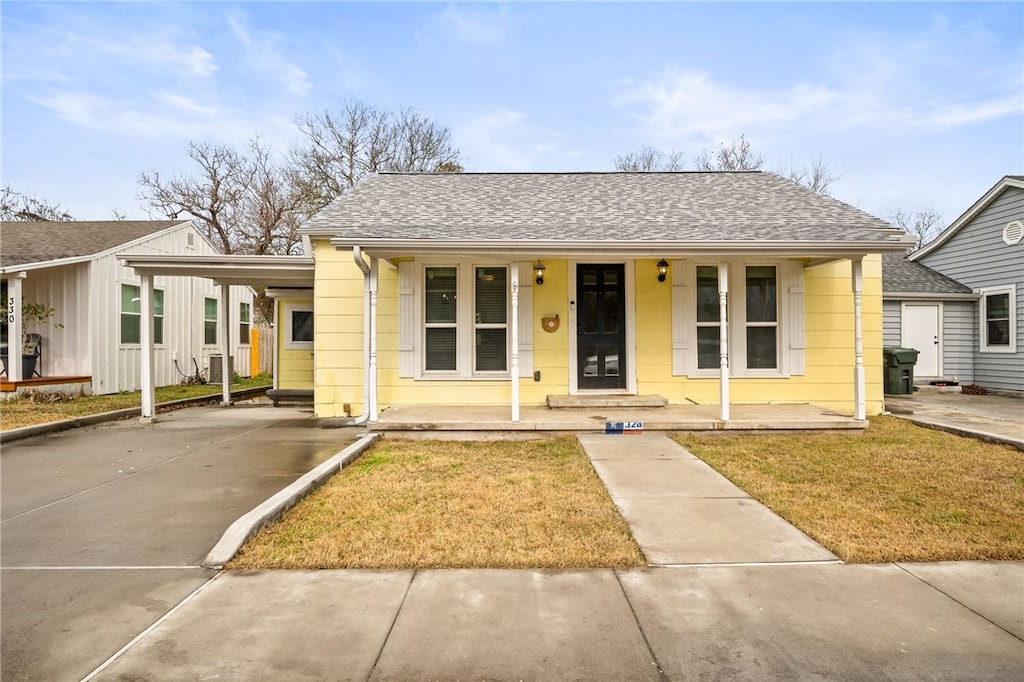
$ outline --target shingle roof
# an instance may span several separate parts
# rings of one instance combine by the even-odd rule
[[[905,256],[898,254],[882,254],[882,276],[883,292],[888,293],[966,294],[970,294],[972,289],[920,263],[908,261]]]
[[[8,266],[70,258],[90,256],[186,222],[181,220],[167,221],[84,221],[6,222],[0,223],[0,266]]]
[[[821,195],[774,174],[757,172],[685,172],[677,173],[379,174],[368,176],[311,219],[303,229],[305,233],[346,238],[449,240],[562,240],[569,242],[610,240],[661,241],[876,241],[901,232],[886,222],[828,196]]]

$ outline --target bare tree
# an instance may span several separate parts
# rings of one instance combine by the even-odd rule
[[[742,133],[728,145],[722,144],[717,152],[713,153],[709,150],[705,150],[695,158],[695,168],[700,171],[742,171],[759,170],[764,164],[763,157],[753,149],[750,143]]]
[[[673,172],[682,170],[682,152],[674,152],[665,153],[651,146],[643,146],[637,151],[616,157],[615,162],[616,171],[629,172]]]
[[[907,233],[919,237],[915,250],[929,242],[942,231],[941,216],[938,212],[931,208],[914,211],[909,211],[899,208],[890,213],[889,218],[892,223]]]
[[[296,234],[300,221],[295,213],[303,198],[291,187],[289,170],[274,159],[272,150],[256,137],[243,152],[228,146],[202,142],[188,143],[188,155],[198,165],[197,174],[167,178],[157,171],[143,172],[138,177],[142,190],[139,197],[158,213],[172,219],[187,215],[195,220],[208,238],[215,242],[223,253],[266,254],[288,254],[295,253],[302,239]]]
[[[58,203],[52,203],[46,200],[15,191],[10,185],[4,185],[0,191],[0,220],[11,222],[29,222],[70,221],[74,220],[73,216]]]
[[[291,151],[292,181],[307,201],[305,211],[309,216],[322,208],[366,174],[381,171],[406,172],[460,172],[459,153],[452,145],[449,129],[408,108],[395,111],[374,108],[358,100],[343,101],[339,110],[328,110],[299,117],[297,123],[304,138],[303,143]]]

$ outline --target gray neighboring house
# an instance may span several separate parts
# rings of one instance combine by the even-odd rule
[[[988,388],[1024,392],[1024,176],[1005,176],[931,243],[903,259],[890,256],[883,261],[883,343],[921,350],[914,378],[957,378],[963,383],[975,383]]]

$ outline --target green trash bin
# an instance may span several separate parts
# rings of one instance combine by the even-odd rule
[[[912,395],[914,378],[914,369],[919,353],[916,349],[897,347],[884,347],[883,351],[884,365],[884,393],[891,395]]]

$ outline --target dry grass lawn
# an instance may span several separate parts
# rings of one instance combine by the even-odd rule
[[[383,440],[290,511],[279,523],[267,527],[243,547],[228,568],[565,568],[645,566],[645,561],[628,528],[574,437],[564,437],[551,440],[474,442]]]
[[[847,562],[978,560],[1024,560],[1024,453],[1009,446],[995,445],[920,427],[898,418],[884,416],[871,419],[870,428],[863,434],[717,435],[679,434],[676,440],[756,498]]]

